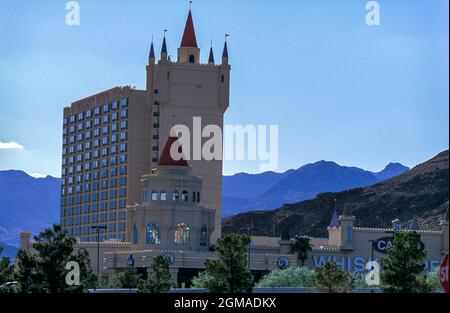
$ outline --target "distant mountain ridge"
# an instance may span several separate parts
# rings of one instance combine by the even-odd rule
[[[25,230],[35,233],[59,221],[59,205],[60,187],[61,179],[49,176],[42,178],[35,178],[22,171],[16,170],[9,170],[5,171],[0,171],[0,241],[9,245],[18,246],[19,232]]]
[[[364,187],[398,175],[410,169],[398,163],[389,163],[381,172],[372,172],[355,167],[341,166],[334,162],[322,160],[314,163],[307,164],[295,170],[289,170],[283,173],[267,172],[259,174],[248,174],[242,173],[223,177],[222,216],[228,216],[242,212],[261,209],[265,210],[277,208],[284,204],[293,203],[303,200],[311,199],[321,192],[335,192],[358,187]]]
[[[326,227],[328,226],[337,201],[338,213],[342,213],[343,206],[346,204],[356,218],[356,226],[371,227],[391,227],[390,222],[397,217],[407,226],[415,213],[418,218],[419,224],[422,229],[436,229],[449,206],[449,150],[440,153],[431,159],[397,176],[363,188],[356,188],[340,192],[331,192],[321,193],[312,199],[284,205],[274,210],[260,210],[242,213],[222,219],[222,234],[239,232],[241,228],[252,225],[256,228],[255,235],[272,235],[279,236],[282,231],[288,231],[290,235],[306,235],[318,237],[327,237]],[[390,166],[389,171],[398,166]]]
[[[0,255],[0,259],[3,257],[9,257],[11,261],[12,260],[15,258],[18,250],[18,248],[14,246],[8,245],[4,243],[0,242],[0,246],[3,247],[3,250],[1,254]]]
[[[405,168],[401,165],[389,166],[381,172],[375,173],[351,167],[342,167],[333,162],[320,161],[315,163],[306,165],[294,170],[289,170],[283,173],[267,172],[256,174],[239,173],[232,176],[223,176],[223,198],[225,215],[229,215],[255,209],[269,209],[278,207],[285,203],[291,203],[301,199],[313,198],[317,193],[325,191],[337,191],[357,186],[367,185],[378,181],[377,174],[386,177]],[[59,221],[60,189],[60,179],[49,176],[42,178],[33,177],[20,170],[0,171],[0,242],[17,247],[19,239],[19,232],[25,230],[30,231],[34,234]]]

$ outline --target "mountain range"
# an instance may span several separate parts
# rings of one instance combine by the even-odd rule
[[[223,215],[226,216],[254,209],[271,209],[279,207],[284,204],[312,198],[320,192],[331,191],[339,191],[355,187],[366,186],[403,172],[409,168],[397,163],[391,163],[381,172],[375,173],[354,167],[341,166],[333,162],[325,161],[320,161],[315,163],[307,165],[281,173],[269,172],[258,174],[241,173],[223,177]],[[33,177],[22,171],[14,170],[0,171],[0,242],[12,246],[18,246],[19,231],[27,230],[35,234],[47,227],[59,221],[59,209],[60,179],[49,176],[42,178]]]
[[[322,161],[306,165],[294,170],[289,170],[283,173],[267,172],[256,174],[239,173],[231,176],[223,176],[222,215],[224,217],[251,210],[265,210],[277,208],[283,205],[313,198],[321,192],[336,192],[357,187],[364,187],[396,176],[410,169],[399,163],[390,163],[381,172],[372,172],[355,167],[342,166],[330,161]]]
[[[35,178],[22,171],[14,170],[8,170],[6,171],[0,171],[0,241],[6,244],[14,246],[18,245],[19,232],[25,230],[30,231],[34,234],[54,223],[59,222],[59,211],[60,179],[49,176],[42,178]]]
[[[241,228],[252,226],[256,229],[253,235],[273,235],[278,236],[286,230],[290,235],[306,235],[318,237],[326,237],[329,223],[335,207],[339,215],[346,206],[356,218],[356,226],[369,227],[391,227],[391,221],[398,218],[407,226],[415,213],[421,229],[436,229],[449,206],[449,150],[440,153],[433,158],[397,176],[369,186],[356,188],[339,192],[333,192],[319,193],[315,198],[291,204],[286,204],[275,210],[260,210],[242,213],[222,219],[222,234],[240,232]]]

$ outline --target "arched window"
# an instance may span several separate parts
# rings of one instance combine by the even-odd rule
[[[160,244],[160,225],[157,223],[151,223],[147,225],[146,234],[146,243],[149,244]]]
[[[188,225],[184,223],[178,223],[175,232],[175,244],[184,245],[188,245],[190,241],[190,229]]]
[[[137,244],[138,242],[138,229],[136,225],[137,224],[134,224],[133,231],[133,244]]]
[[[160,193],[160,200],[162,201],[166,201],[167,197],[167,192],[165,190],[161,190]]]
[[[204,223],[201,227],[200,234],[200,245],[202,246],[206,246],[207,244],[207,237],[208,233],[207,228],[205,224]]]
[[[146,190],[144,190],[142,194],[142,200],[145,202],[149,201],[148,200],[148,191]]]
[[[188,200],[188,193],[187,191],[183,191],[182,194],[182,201],[187,202]]]
[[[195,202],[196,202],[196,194],[195,190],[192,194],[192,201]]]
[[[194,55],[190,55],[189,58],[189,63],[193,63],[191,64],[195,63],[195,59]]]
[[[172,196],[172,200],[174,201],[178,201],[179,199],[179,194],[178,190],[174,190]]]
[[[157,201],[158,199],[158,191],[156,190],[152,190],[151,196],[151,200],[153,201]]]
[[[197,192],[197,202],[200,202],[200,192]]]

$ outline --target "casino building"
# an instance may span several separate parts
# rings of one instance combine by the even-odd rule
[[[223,116],[229,104],[230,68],[226,41],[223,50],[221,64],[215,64],[211,46],[207,63],[201,63],[191,11],[189,11],[176,62],[169,58],[165,36],[162,45],[160,57],[157,64],[152,41],[147,66],[147,90],[138,90],[128,87],[117,87],[75,102],[64,109],[63,133],[61,213],[61,223],[77,240],[76,249],[89,251],[91,267],[95,270],[99,263],[99,274],[110,281],[117,272],[128,267],[134,267],[145,276],[155,256],[164,255],[169,259],[171,273],[179,286],[189,286],[192,277],[205,268],[205,260],[219,257],[210,247],[220,236],[220,228],[222,160],[192,160],[182,157],[177,161],[172,158],[170,151],[173,146],[183,156],[178,138],[170,131],[174,124],[183,124],[192,127],[193,117],[202,117],[202,124],[214,124],[223,127]],[[335,262],[346,271],[364,271],[368,261],[380,258],[392,245],[393,229],[355,227],[356,219],[347,208],[339,216],[335,210],[328,228],[328,238],[311,238],[313,248],[305,265],[312,268],[321,266],[327,262]],[[249,256],[250,268],[257,276],[274,269],[299,265],[298,256],[292,251],[293,239],[252,236]],[[448,210],[438,231],[421,230],[414,216],[410,228],[421,235],[427,253],[426,268],[431,270],[438,265],[443,255],[449,252]],[[31,233],[21,232],[20,249],[32,250]],[[97,236],[98,226],[105,226]]]

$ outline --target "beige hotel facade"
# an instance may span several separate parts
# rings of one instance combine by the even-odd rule
[[[64,109],[62,167],[61,210],[61,223],[77,240],[76,249],[88,251],[91,266],[95,271],[98,260],[100,267],[100,275],[110,281],[117,272],[131,266],[145,275],[155,256],[164,255],[169,259],[171,274],[179,286],[189,286],[192,277],[205,268],[205,260],[218,258],[217,253],[208,249],[220,236],[222,160],[209,161],[173,160],[169,149],[179,140],[169,132],[174,124],[184,124],[191,128],[193,116],[201,116],[203,125],[214,124],[223,127],[223,116],[229,105],[230,73],[227,43],[225,42],[220,65],[215,63],[212,47],[207,62],[202,63],[196,39],[191,11],[189,12],[176,61],[169,59],[165,37],[157,63],[152,42],[147,65],[147,86],[145,91],[127,87],[116,87],[74,102]],[[335,212],[328,228],[328,238],[312,238],[313,249],[304,265],[314,268],[329,262],[336,262],[344,271],[363,272],[368,261],[382,257],[392,244],[392,229],[365,228],[357,227],[355,217],[347,210],[340,215]],[[261,237],[252,236],[249,257],[251,271],[261,275],[271,270],[299,265],[298,257],[292,250],[293,240],[289,238]],[[448,211],[437,230],[421,230],[414,217],[410,229],[421,235],[427,253],[426,268],[431,270],[438,265],[443,255],[449,252]],[[20,249],[32,250],[31,233],[21,232]],[[107,229],[101,231],[99,243],[95,227],[104,225]]]

